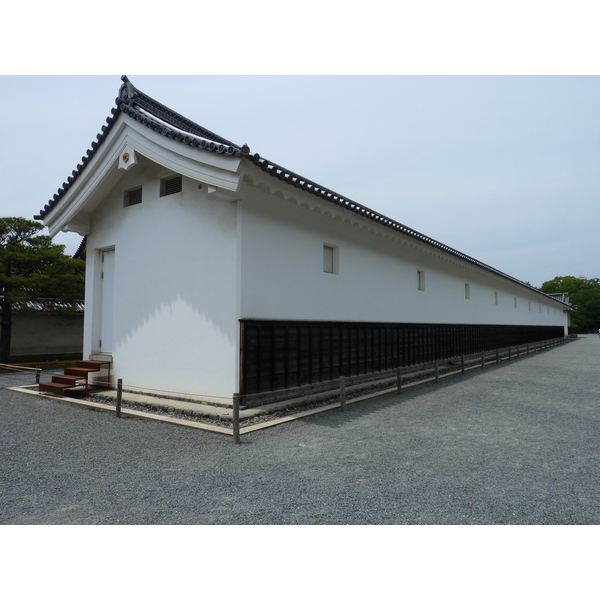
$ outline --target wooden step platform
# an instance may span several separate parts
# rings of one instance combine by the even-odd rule
[[[84,386],[87,392],[89,384],[88,377],[90,373],[96,372],[100,371],[102,367],[108,367],[108,378],[110,381],[110,370],[112,361],[86,360],[76,361],[76,366],[65,368],[63,375],[54,375],[51,382],[39,384],[38,391],[54,394],[61,395],[68,389]]]
[[[72,383],[69,384],[53,382],[47,383],[39,383],[39,391],[44,392],[56,394],[61,394],[67,389],[74,387]]]
[[[88,377],[84,377],[72,375],[64,375],[56,375],[52,377],[52,382],[73,385],[77,385],[77,383],[86,382]]]
[[[88,374],[92,372],[96,372],[100,370],[99,368],[93,369],[95,368],[88,368],[75,367],[71,368],[64,368],[64,375],[76,376],[87,379]]]
[[[77,361],[76,365],[77,367],[86,368],[92,369],[96,371],[102,367],[111,364],[111,361],[86,360],[80,360],[82,361]]]

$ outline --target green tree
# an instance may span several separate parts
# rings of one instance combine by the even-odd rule
[[[568,292],[570,302],[577,306],[577,310],[572,314],[571,321],[571,331],[574,333],[587,333],[597,331],[600,327],[600,279],[596,278],[592,279],[584,279],[572,276],[559,276],[542,284],[541,289],[544,293],[563,293]]]
[[[15,304],[27,300],[58,299],[68,301],[83,298],[84,291],[85,263],[64,254],[64,246],[55,244],[49,236],[39,234],[44,225],[21,217],[0,217],[0,305],[1,311],[0,344],[0,362],[7,363],[10,359],[10,354],[12,327],[12,314]]]

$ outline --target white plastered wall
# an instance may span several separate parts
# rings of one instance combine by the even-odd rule
[[[217,199],[207,193],[207,186],[183,177],[183,192],[160,198],[160,178],[172,174],[141,156],[138,165],[123,177],[93,214],[87,245],[87,278],[86,313],[84,356],[98,353],[94,321],[98,316],[97,304],[99,249],[115,248],[113,347],[114,380],[122,378],[125,387],[193,395],[230,398],[237,389],[237,353],[239,332],[236,317],[236,238],[236,202]],[[143,195],[142,204],[123,207],[124,191],[142,184]]]
[[[280,187],[281,192],[269,193],[245,182],[242,209],[241,264],[241,299],[240,314],[242,318],[381,322],[532,325],[564,325],[564,316],[559,304],[508,280],[439,252],[424,244],[396,234],[387,228],[319,199]],[[337,247],[340,272],[333,274],[323,272],[323,244]],[[417,270],[425,272],[425,291],[417,290]],[[465,299],[465,284],[469,284],[469,299]]]

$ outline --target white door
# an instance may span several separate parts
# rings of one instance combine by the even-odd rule
[[[101,271],[100,275],[101,297],[100,315],[99,344],[98,344],[100,352],[104,354],[111,354],[113,343],[113,319],[114,297],[114,270],[115,254],[114,250],[101,252]]]

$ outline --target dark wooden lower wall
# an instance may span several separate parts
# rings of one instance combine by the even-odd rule
[[[562,327],[546,326],[411,324],[241,320],[241,396],[331,381],[342,376],[353,376],[373,373],[486,351],[562,337],[564,332]]]

